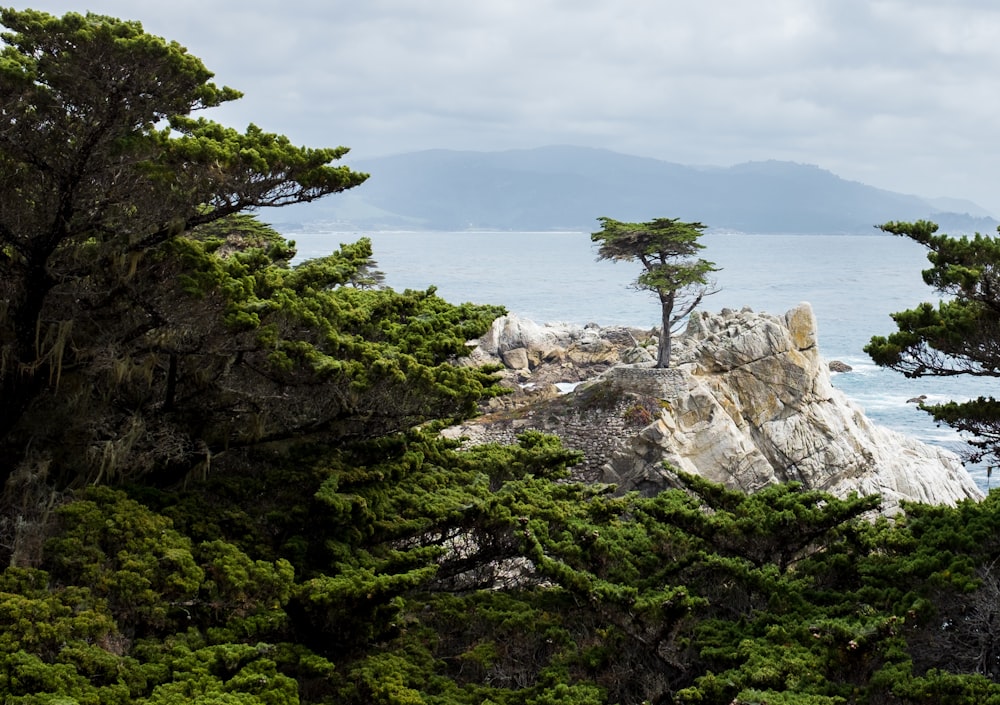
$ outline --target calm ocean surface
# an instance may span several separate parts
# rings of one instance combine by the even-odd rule
[[[872,335],[885,335],[895,330],[889,314],[938,297],[923,282],[919,272],[929,266],[923,246],[893,235],[757,235],[710,233],[704,236],[702,256],[722,268],[715,276],[721,291],[703,301],[702,309],[743,308],[779,314],[806,300],[817,316],[820,352],[826,360],[840,360],[852,366],[853,372],[833,375],[833,382],[875,422],[960,453],[964,444],[949,427],[936,427],[930,417],[905,400],[925,393],[932,402],[1000,394],[1000,383],[959,378],[909,380],[896,373],[875,367],[862,349]],[[589,233],[451,232],[302,233],[288,235],[298,243],[299,259],[320,256],[363,235],[372,239],[377,267],[386,274],[386,284],[398,290],[437,287],[439,295],[449,301],[501,304],[513,313],[541,322],[557,321],[647,327],[658,326],[659,308],[650,294],[628,288],[639,271],[639,265],[596,261]],[[986,468],[970,466],[969,470],[985,490],[989,485]]]

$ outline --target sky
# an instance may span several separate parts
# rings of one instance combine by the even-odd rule
[[[490,151],[559,144],[595,147],[685,164],[727,166],[748,161],[775,159],[817,165],[842,177],[892,191],[924,196],[968,199],[1000,217],[1000,4],[992,0],[719,0],[299,0],[284,2],[252,0],[80,0],[36,0],[22,6],[58,14],[88,11],[141,22],[146,31],[182,44],[216,74],[214,81],[243,91],[244,97],[204,115],[239,129],[251,122],[310,147],[348,146],[350,160],[435,148]]]

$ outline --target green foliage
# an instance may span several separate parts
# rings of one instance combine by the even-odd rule
[[[171,529],[169,521],[152,513],[146,508],[107,488],[92,488],[79,501],[63,506],[59,512],[62,529],[59,538],[51,541],[46,548],[47,565],[54,578],[67,585],[88,585],[97,596],[107,600],[111,609],[124,618],[137,635],[155,632],[172,621],[169,617],[171,604],[182,604],[193,599],[205,575],[192,557],[190,541]]]
[[[169,650],[161,656],[161,666],[172,674],[170,680],[156,685],[142,702],[152,705],[166,705],[179,702],[192,702],[207,705],[296,705],[300,702],[297,684],[295,680],[278,672],[276,663],[270,657],[273,647],[265,644],[235,646],[231,644],[212,646],[202,644],[190,639],[179,639],[169,645]]]
[[[46,550],[45,571],[10,568],[0,581],[5,687],[26,696],[25,688],[100,702],[432,702],[437,703],[636,702],[669,696],[675,702],[875,703],[891,696],[909,704],[947,696],[958,702],[988,702],[995,686],[975,671],[999,652],[979,620],[990,620],[1000,585],[989,569],[1000,553],[999,495],[953,508],[913,505],[894,522],[865,519],[877,505],[872,498],[839,499],[786,484],[746,496],[686,475],[677,475],[686,487],[645,498],[567,482],[567,467],[578,458],[549,437],[529,433],[516,446],[482,446],[465,450],[428,432],[411,432],[347,448],[273,459],[288,484],[257,508],[247,498],[259,495],[253,479],[227,475],[177,493],[136,488],[135,496],[169,508],[173,521],[119,491],[93,487],[62,509]],[[305,503],[287,516],[267,506]],[[212,518],[202,516],[208,498],[216,500]]]
[[[212,74],[180,45],[146,34],[140,24],[92,14],[70,13],[60,18],[34,10],[0,9],[4,31],[0,64],[0,299],[5,302],[0,320],[0,455],[12,462],[0,469],[0,480],[41,465],[55,469],[49,476],[60,487],[81,480],[104,481],[157,472],[171,479],[210,459],[228,442],[241,443],[262,433],[290,433],[285,417],[269,428],[262,403],[239,398],[247,386],[268,380],[267,355],[255,337],[260,312],[248,308],[267,272],[286,271],[291,247],[242,215],[243,211],[310,201],[361,184],[367,176],[333,164],[347,153],[346,148],[303,149],[251,125],[243,133],[190,115],[238,98],[239,92],[210,82]],[[213,287],[195,292],[191,285],[214,260],[228,262]],[[221,431],[222,439],[205,433],[203,421]],[[320,422],[307,413],[295,428]]]
[[[41,571],[10,568],[0,576],[0,691],[7,702],[42,702],[45,695],[52,699],[58,696],[77,698],[81,702],[129,703],[129,689],[118,678],[121,659],[113,653],[124,641],[104,601],[94,596],[88,588],[75,586],[52,590],[47,574]]]
[[[1000,335],[1000,238],[980,235],[956,238],[936,234],[937,225],[926,221],[912,223],[891,222],[880,227],[884,231],[909,238],[925,246],[932,266],[922,272],[924,281],[946,299],[935,303],[923,302],[913,309],[891,314],[898,330],[887,336],[874,336],[865,349],[877,364],[897,370],[910,377],[966,375],[991,378],[1000,377],[1000,355],[996,352]],[[1000,403],[992,397],[980,397],[973,401],[920,406],[937,420],[971,436],[973,449],[971,459],[996,458],[1000,444]]]
[[[288,563],[254,560],[221,539],[196,545],[173,529],[172,522],[119,492],[94,487],[61,509],[56,533],[46,546],[47,571],[10,568],[0,576],[0,690],[10,703],[34,702],[44,694],[95,703],[178,702],[277,704],[299,702],[300,687],[330,681],[334,668],[329,662],[300,645],[267,640],[287,634],[289,621],[285,610],[293,593],[294,573]]]
[[[921,677],[896,681],[891,686],[891,691],[897,702],[907,705],[946,703],[958,705],[997,705],[1000,701],[1000,685],[978,674],[972,675],[959,675],[933,670]]]
[[[237,213],[198,226],[191,232],[190,236],[204,243],[206,251],[216,253],[224,258],[234,255],[246,256],[252,251],[257,251],[275,265],[287,267],[295,255],[294,242],[288,241],[278,232],[252,215],[241,213]]]

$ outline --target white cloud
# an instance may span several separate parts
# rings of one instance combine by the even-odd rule
[[[931,196],[945,195],[973,199],[1000,214],[1000,190],[994,176],[1000,144],[1000,42],[1000,6],[973,0],[782,0],[759,5],[735,0],[703,0],[697,3],[654,0],[494,0],[486,4],[454,0],[313,1],[290,3],[176,0],[137,7],[127,0],[92,0],[93,11],[141,20],[148,31],[179,41],[216,72],[218,81],[242,90],[247,97],[213,115],[238,127],[252,121],[307,145],[350,145],[359,157],[428,148],[503,149],[555,143],[592,145],[684,163],[731,164],[750,159],[785,159],[814,164],[879,187]],[[76,2],[40,0],[32,6],[56,13],[78,9]]]

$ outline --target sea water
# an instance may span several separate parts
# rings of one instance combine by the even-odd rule
[[[875,231],[870,235],[771,235],[707,232],[700,241],[706,246],[700,255],[716,264],[717,293],[703,300],[701,309],[744,308],[780,315],[802,302],[810,303],[817,318],[819,351],[826,361],[839,360],[851,366],[853,371],[832,375],[832,382],[876,423],[960,453],[967,449],[959,435],[947,426],[940,426],[908,400],[923,394],[932,402],[1000,395],[999,381],[955,377],[912,379],[874,365],[862,349],[873,335],[886,335],[896,330],[889,315],[925,301],[937,302],[939,296],[922,282],[920,271],[929,267],[926,248],[908,239]],[[448,301],[499,304],[516,314],[540,322],[591,323],[651,328],[659,324],[659,305],[649,292],[637,291],[629,286],[641,269],[637,263],[598,261],[588,232],[303,232],[289,235],[298,244],[298,260],[321,255],[363,236],[371,238],[378,267],[385,275],[385,284],[398,290],[437,287],[438,294]],[[985,466],[967,466],[981,488],[988,489],[991,479]]]

